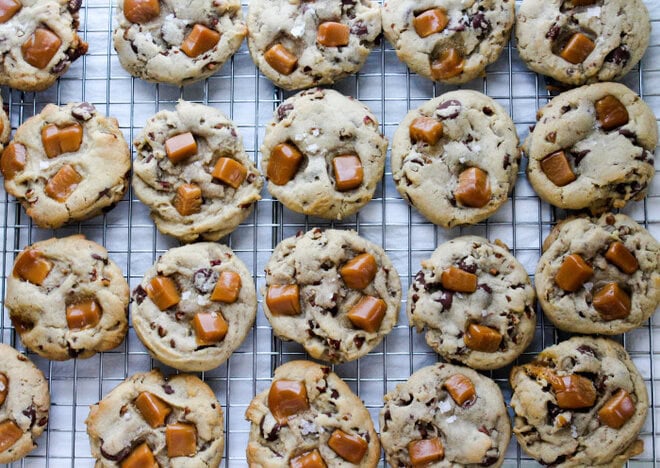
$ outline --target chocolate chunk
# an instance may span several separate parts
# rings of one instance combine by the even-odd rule
[[[174,389],[168,384],[166,383],[162,385],[162,387],[165,392],[165,393],[169,395],[174,394]]]
[[[444,310],[448,310],[451,308],[453,300],[453,292],[449,291],[443,291],[440,296],[441,297],[437,300],[442,304]]]
[[[493,109],[487,106],[485,106],[482,110],[483,113],[488,116],[492,116],[494,113]]]
[[[67,4],[67,9],[68,7],[69,12],[74,13],[78,12],[80,9],[82,5],[82,0],[69,0]]]
[[[147,295],[146,291],[144,289],[141,285],[139,285],[134,289],[133,294],[134,298],[138,305],[140,305],[146,297]]]
[[[553,24],[547,33],[545,37],[553,41],[557,39],[558,38],[561,31],[561,29],[557,24]]]
[[[195,288],[202,294],[206,294],[212,291],[217,283],[218,277],[218,273],[213,270],[209,268],[203,268],[196,271],[193,275],[192,281]]]
[[[101,441],[100,451],[103,457],[111,461],[120,461],[126,458],[130,454],[132,450],[131,446],[126,447],[120,451],[113,455],[107,452],[103,448],[103,441]]]
[[[30,418],[31,424],[30,422],[30,427],[34,426],[36,422],[36,410],[34,406],[35,405],[32,405],[26,409],[22,411],[22,414]]]
[[[483,466],[490,466],[497,462],[499,458],[500,457],[492,456],[485,456],[481,464]]]
[[[483,290],[487,293],[492,293],[492,288],[486,284],[484,283],[482,283],[478,285],[478,288]]]
[[[449,115],[444,115],[443,113],[439,113],[439,119],[453,119],[457,117],[460,113],[462,105],[460,101],[456,100],[450,100],[442,103],[437,107],[437,111],[442,111],[449,108],[454,107],[458,107],[455,111],[448,114]]]
[[[571,153],[574,157],[574,162],[577,167],[586,155],[590,153],[590,150],[585,150],[575,153]]]
[[[466,258],[463,258],[460,262],[459,260],[458,266],[460,269],[469,273],[475,274],[477,270],[477,265],[473,263],[474,264],[468,264],[465,262]]]
[[[96,113],[96,110],[94,106],[86,102],[83,102],[72,108],[71,112],[72,116],[79,120],[86,121],[90,120]],[[151,150],[150,146],[147,150]]]
[[[363,345],[365,341],[365,337],[361,336],[355,336],[354,338],[354,342],[357,348],[360,349]]]
[[[362,36],[367,34],[368,33],[368,29],[364,22],[360,20],[359,20],[353,24],[350,30],[352,34],[354,34],[358,36]]]
[[[613,63],[617,65],[625,65],[628,61],[630,57],[630,53],[625,46],[619,46],[611,51],[605,58],[605,62]]]
[[[290,111],[294,108],[293,104],[290,104],[286,103],[288,104],[283,104],[278,107],[277,110],[277,114],[279,121],[283,120],[289,115]]]

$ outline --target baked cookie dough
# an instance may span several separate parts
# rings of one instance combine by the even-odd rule
[[[433,253],[430,259],[422,261],[422,270],[417,273],[408,293],[407,313],[410,325],[415,327],[419,333],[426,329],[426,340],[429,346],[445,359],[462,363],[476,369],[496,369],[509,364],[524,351],[533,339],[536,322],[534,289],[524,268],[501,242],[490,243],[487,239],[476,236],[462,236],[440,245]]]
[[[575,337],[543,350],[532,363],[511,369],[510,381],[513,393],[510,405],[515,413],[513,430],[521,447],[531,456],[543,464],[560,467],[621,467],[630,458],[643,452],[643,442],[638,436],[646,418],[649,403],[644,381],[624,348],[615,342],[604,338]]]
[[[241,138],[233,122],[218,110],[204,105],[180,101],[174,111],[161,111],[149,120],[134,143],[137,150],[132,183],[136,196],[151,209],[151,216],[160,232],[176,237],[183,242],[191,242],[199,238],[216,241],[230,233],[250,214],[253,204],[259,200],[263,181],[259,172],[244,150]]]
[[[113,42],[120,63],[131,75],[148,81],[165,83],[182,86],[212,75],[238,50],[248,31],[242,17],[241,0],[187,0],[117,0],[117,25],[113,34]]]
[[[410,111],[398,127],[393,139],[391,159],[393,177],[398,190],[402,196],[432,222],[447,228],[467,224],[473,224],[485,219],[499,209],[506,201],[515,184],[520,156],[517,133],[513,122],[504,109],[490,97],[476,91],[460,90],[446,93],[423,104],[420,108]]]
[[[159,258],[155,265],[146,272],[141,283],[133,292],[132,323],[137,335],[155,358],[168,365],[183,371],[206,371],[217,367],[226,361],[234,350],[240,345],[251,328],[255,318],[257,305],[256,293],[252,277],[245,265],[230,248],[218,243],[198,243],[171,249]]]
[[[6,144],[9,140],[10,135],[11,131],[11,123],[7,114],[4,109],[4,105],[1,95],[0,97],[0,152],[3,150]]]
[[[50,404],[50,397],[48,383],[43,374],[27,357],[6,344],[0,344],[0,354],[2,358],[0,362],[0,463],[10,463],[20,459],[37,447],[36,440],[43,432],[47,424]]]
[[[146,373],[135,374],[118,385],[98,403],[91,406],[86,423],[93,457],[97,460],[96,467],[108,467],[139,468],[156,466],[167,467],[202,467],[217,468],[220,464],[224,448],[223,411],[211,388],[195,376],[182,374],[166,378],[156,369]]]
[[[53,238],[35,243],[25,248],[16,258],[11,275],[8,276],[5,302],[13,325],[23,344],[32,351],[51,360],[66,360],[72,358],[89,358],[98,352],[107,351],[119,345],[123,340],[128,328],[127,314],[129,299],[129,288],[120,268],[110,259],[105,248],[81,235],[74,235],[64,238]]]
[[[523,0],[517,15],[516,24],[517,49],[523,61],[534,71],[571,85],[579,85],[592,82],[617,80],[627,74],[640,60],[648,47],[651,27],[648,11],[642,0]]]
[[[384,396],[385,404],[380,413],[380,434],[387,461],[392,467],[415,466],[491,466],[498,467],[502,465],[511,434],[510,422],[500,389],[494,381],[468,368],[441,363],[420,369],[411,375],[407,382],[399,384],[395,389]]]
[[[247,461],[250,466],[277,468],[320,466],[338,467],[353,466],[376,468],[380,455],[380,444],[369,413],[358,396],[353,393],[347,384],[327,367],[308,361],[293,361],[276,368],[271,386],[254,397],[246,412],[246,419],[251,422],[247,454]]]
[[[278,86],[288,90],[295,90],[322,84],[331,84],[360,70],[378,39],[381,32],[381,20],[380,7],[377,2],[368,0],[325,0],[321,2],[310,2],[303,0],[250,0],[248,10],[248,46],[253,60],[262,73]]]
[[[352,97],[347,97],[333,90],[318,88],[302,92],[284,101],[275,112],[273,121],[268,124],[262,147],[262,168],[269,182],[268,191],[288,208],[299,213],[331,219],[341,220],[355,213],[370,201],[383,174],[387,148],[387,139],[380,133],[377,119],[367,107]]]
[[[540,303],[546,315],[557,328],[575,333],[612,335],[626,332],[641,326],[654,312],[660,303],[660,244],[642,227],[626,215],[607,213],[598,218],[578,218],[564,221],[556,226],[544,243],[544,252],[537,267],[535,283]]]
[[[640,97],[621,83],[599,83],[564,92],[537,112],[537,124],[525,141],[523,149],[529,160],[527,171],[528,179],[540,197],[554,206],[566,209],[590,209],[595,215],[611,208],[623,208],[629,200],[640,200],[644,198],[654,174],[654,152],[659,139],[655,116],[652,111]]]
[[[316,228],[284,240],[278,244],[266,266],[266,280],[261,292],[264,298],[263,309],[277,336],[283,340],[299,342],[313,358],[334,363],[354,360],[366,354],[381,342],[397,322],[401,297],[401,283],[396,269],[380,247],[358,236],[356,232]]]
[[[0,15],[0,85],[6,85],[22,91],[41,91],[51,86],[62,75],[67,71],[71,63],[87,52],[88,46],[76,33],[79,23],[79,10],[82,4],[82,0],[5,0]]]
[[[130,167],[130,150],[115,118],[101,116],[90,103],[71,103],[61,107],[51,104],[47,105],[41,113],[25,121],[17,130],[12,141],[4,150],[0,163],[6,191],[16,197],[36,224],[44,228],[57,228],[67,223],[88,219],[112,208],[123,196],[128,186]]]
[[[514,21],[514,1],[507,0],[385,0],[382,11],[384,35],[396,51],[398,58],[417,74],[433,80],[453,84],[464,83],[485,74],[486,66],[496,61],[507,44]]]

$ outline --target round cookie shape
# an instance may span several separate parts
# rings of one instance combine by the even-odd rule
[[[642,0],[579,0],[523,0],[516,18],[516,37],[518,50],[523,61],[534,71],[570,85],[616,80],[627,74],[640,60],[648,47],[651,27],[648,11]]]
[[[224,448],[223,411],[212,390],[208,385],[193,375],[181,374],[166,378],[157,369],[149,372],[135,374],[122,382],[96,404],[92,405],[86,422],[92,455],[96,460],[96,467],[137,466],[208,467],[219,468]]]
[[[130,169],[130,150],[115,118],[101,116],[90,103],[70,103],[61,107],[52,104],[47,105],[41,113],[25,121],[17,130],[11,143],[5,148],[0,161],[6,191],[18,199],[35,223],[42,228],[57,228],[69,222],[80,221],[96,216],[113,207],[123,196],[127,188]]]
[[[278,86],[288,90],[295,90],[323,84],[331,84],[346,76],[353,74],[361,69],[381,33],[381,19],[380,8],[377,2],[368,0],[325,0],[321,2],[307,2],[303,0],[250,0],[248,8],[248,45],[252,59],[261,72]]]
[[[331,219],[341,220],[355,213],[370,201],[383,174],[387,148],[387,139],[380,133],[377,119],[367,107],[352,97],[347,97],[334,90],[317,88],[299,93],[283,102],[276,110],[273,121],[268,124],[262,148],[262,169],[268,178],[268,191],[288,208],[299,213]]]
[[[197,243],[168,250],[146,273],[142,281],[133,292],[132,324],[139,338],[155,358],[172,367],[186,371],[205,371],[213,369],[225,362],[234,350],[238,348],[251,328],[255,318],[257,305],[256,293],[251,274],[243,263],[229,247],[215,243]]]
[[[11,131],[11,123],[7,114],[4,109],[4,105],[1,95],[0,97],[0,152],[2,151],[9,140]]]
[[[525,141],[523,148],[529,160],[527,174],[530,182],[539,196],[554,206],[574,210],[587,208],[596,215],[612,208],[623,208],[629,200],[640,200],[644,198],[654,174],[654,154],[658,139],[658,134],[655,116],[647,104],[635,93],[622,84],[614,83],[597,83],[565,92],[556,97],[538,112],[536,126]]]
[[[2,428],[2,449],[0,453],[0,463],[11,463],[24,457],[37,446],[36,440],[43,432],[48,422],[50,403],[50,397],[48,383],[43,374],[27,357],[8,345],[0,342],[0,353],[2,357],[0,364],[0,428]]]
[[[147,81],[165,83],[182,86],[208,77],[217,71],[239,48],[247,32],[242,16],[240,0],[228,0],[220,2],[209,0],[195,0],[191,1],[167,0],[146,2],[147,7],[141,6],[133,0],[117,0],[117,25],[113,34],[113,43],[121,65],[132,75]]]
[[[514,21],[514,2],[506,0],[470,0],[466,1],[452,0],[385,0],[382,12],[384,35],[396,51],[398,58],[414,72],[431,80],[454,84],[465,83],[484,74],[486,66],[496,61],[507,44]]]
[[[353,231],[314,229],[287,239],[278,244],[266,266],[266,281],[261,291],[264,298],[263,309],[276,335],[281,339],[299,342],[313,358],[335,363],[355,360],[363,356],[380,343],[385,335],[389,333],[397,322],[401,297],[401,283],[395,267],[380,247],[360,237]]]
[[[264,182],[261,175],[246,153],[236,126],[219,110],[200,104],[179,101],[174,111],[161,111],[149,120],[134,143],[137,151],[134,167],[133,188],[138,198],[150,208],[152,217],[160,232],[173,236],[183,242],[191,242],[199,238],[215,241],[229,234],[250,214],[253,204],[260,199],[260,191]]]
[[[275,369],[272,383],[269,388],[256,395],[244,415],[251,425],[247,450],[247,461],[249,465],[276,468],[287,468],[291,466],[309,466],[297,464],[304,461],[321,460],[324,465],[319,464],[311,466],[329,466],[333,467],[354,466],[373,468],[377,467],[380,454],[380,444],[369,413],[358,396],[353,393],[348,385],[328,367],[302,360],[288,362]]]
[[[517,133],[513,122],[504,109],[490,97],[476,91],[460,90],[446,93],[427,102],[417,109],[410,111],[401,123],[393,137],[391,161],[394,181],[400,194],[431,222],[447,228],[459,225],[474,224],[489,217],[505,203],[515,184],[520,156]]]
[[[415,327],[419,333],[426,329],[426,340],[429,346],[445,359],[462,363],[476,369],[496,369],[509,364],[524,351],[533,339],[536,322],[534,289],[524,268],[501,242],[490,243],[487,239],[476,236],[463,236],[441,244],[433,253],[430,259],[422,261],[422,270],[417,273],[408,293],[407,313],[410,325]]]
[[[642,227],[626,215],[606,213],[598,218],[577,218],[564,221],[556,226],[544,243],[544,252],[537,267],[535,285],[540,303],[546,315],[557,328],[575,333],[612,335],[627,332],[641,326],[654,312],[660,303],[660,244]]]
[[[574,337],[559,344],[545,348],[532,363],[512,368],[510,381],[513,392],[510,404],[515,413],[513,431],[521,447],[531,456],[543,464],[561,467],[597,466],[623,467],[628,459],[643,452],[643,442],[638,436],[646,418],[649,403],[644,381],[625,349],[617,343],[605,338]]]
[[[99,352],[111,350],[122,342],[128,329],[127,311],[129,300],[129,288],[120,268],[109,257],[105,248],[81,235],[74,235],[64,238],[53,238],[35,243],[25,248],[16,258],[11,275],[7,278],[7,291],[5,301],[12,323],[24,346],[43,357],[53,360],[65,360],[73,358],[88,358]]]
[[[380,437],[388,463],[393,466],[427,466],[421,457],[426,454],[428,466],[491,466],[498,467],[502,465],[511,434],[511,428],[509,418],[500,389],[494,381],[466,367],[441,363],[422,368],[412,374],[409,379],[384,396],[384,406],[380,412]]]

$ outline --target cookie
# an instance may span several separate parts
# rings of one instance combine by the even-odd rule
[[[369,413],[358,396],[353,393],[347,384],[327,367],[308,361],[291,361],[275,369],[273,381],[269,388],[255,396],[246,412],[246,418],[251,424],[247,453],[247,463],[253,467],[287,468],[291,466],[326,466],[334,467],[355,466],[373,468],[377,466],[380,454],[380,444]]]
[[[515,413],[513,432],[524,451],[544,465],[563,467],[621,467],[630,458],[643,452],[643,441],[637,437],[645,421],[649,404],[644,381],[624,348],[615,342],[605,338],[574,337],[559,344],[546,348],[529,364],[513,368],[510,377],[513,393],[510,404]]]
[[[470,0],[466,1],[450,0],[385,0],[382,12],[384,35],[396,51],[398,58],[408,66],[413,72],[430,79],[452,84],[464,83],[485,74],[486,66],[496,61],[507,44],[514,21],[514,2],[507,0]]]
[[[0,97],[0,152],[2,152],[9,139],[11,131],[11,123],[7,114],[4,109],[4,105],[1,95]]]
[[[354,360],[366,354],[380,343],[397,322],[401,297],[401,286],[398,274],[382,248],[358,236],[354,231],[330,230],[315,229],[284,240],[278,244],[266,266],[266,280],[261,292],[264,298],[263,309],[278,338],[299,342],[313,358],[334,363]]]
[[[217,71],[239,48],[248,31],[242,17],[240,0],[227,0],[220,2],[212,0],[195,0],[191,1],[173,0],[158,1],[118,0],[116,17],[117,25],[113,34],[114,47],[121,65],[132,75],[147,81],[165,83],[182,86],[208,77]]]
[[[607,213],[598,218],[578,218],[565,221],[557,225],[544,244],[545,250],[538,264],[535,279],[536,288],[540,303],[546,315],[557,328],[575,333],[612,335],[627,332],[641,326],[653,313],[660,304],[660,244],[642,227],[626,215]]]
[[[129,299],[129,288],[120,268],[110,259],[105,248],[81,235],[75,235],[64,238],[53,238],[35,243],[25,248],[16,258],[11,275],[7,278],[7,291],[5,301],[12,323],[24,346],[43,357],[53,360],[66,360],[72,358],[88,358],[99,352],[111,350],[119,345],[123,340],[128,328],[127,314]]]
[[[252,59],[261,72],[278,86],[288,90],[295,90],[323,84],[331,84],[360,70],[378,39],[381,32],[381,21],[380,8],[377,2],[368,0],[325,0],[321,2],[307,2],[303,0],[250,0],[248,10],[248,45]]]
[[[197,243],[191,245],[170,249],[146,272],[140,284],[133,292],[132,324],[139,338],[155,358],[172,367],[186,371],[205,371],[213,369],[225,362],[234,350],[238,348],[251,328],[255,318],[257,305],[256,293],[252,277],[245,265],[230,248],[218,243]]]
[[[506,201],[515,184],[520,156],[517,133],[513,122],[504,109],[492,99],[477,91],[459,90],[446,93],[423,104],[420,108],[410,111],[401,123],[394,135],[391,155],[392,173],[397,188],[403,197],[433,223],[449,228],[459,225],[473,224],[485,219],[498,210]]]
[[[97,459],[95,467],[111,467],[138,468],[155,466],[168,467],[202,467],[217,468],[220,464],[224,448],[223,411],[211,388],[195,376],[182,374],[166,378],[157,369],[146,373],[135,374],[118,385],[98,403],[91,406],[86,422],[92,456]]]
[[[284,101],[275,111],[274,118],[268,125],[262,147],[262,168],[268,180],[268,191],[288,208],[298,213],[331,219],[341,220],[355,213],[370,201],[383,174],[387,148],[387,139],[380,133],[377,119],[367,107],[352,97],[347,97],[333,90],[318,88],[302,92]]]
[[[43,374],[27,357],[6,344],[0,343],[0,354],[2,358],[0,362],[0,463],[10,463],[20,459],[37,447],[36,440],[43,432],[48,422],[50,399],[48,383]]]
[[[493,466],[498,467],[502,465],[511,434],[510,422],[500,389],[494,381],[468,368],[441,363],[421,368],[411,375],[409,379],[384,396],[384,406],[380,412],[380,434],[387,461],[392,467],[415,466]]]
[[[174,111],[161,111],[149,120],[134,143],[137,151],[134,167],[133,188],[137,197],[151,209],[151,216],[160,232],[173,236],[183,242],[191,242],[199,238],[215,241],[229,234],[250,214],[253,204],[259,200],[263,181],[259,172],[246,153],[236,126],[219,110],[200,104],[179,101]]]
[[[534,189],[541,198],[555,206],[566,209],[588,209],[595,214],[614,208],[623,208],[629,200],[640,200],[644,198],[654,174],[654,153],[658,140],[658,131],[654,114],[638,95],[623,85],[615,83],[597,83],[562,93],[538,111],[536,126],[525,141],[523,149],[529,160],[527,171],[528,178]]]
[[[426,330],[426,340],[429,346],[445,359],[462,363],[476,369],[496,369],[511,363],[526,349],[533,339],[536,322],[534,289],[524,268],[501,241],[490,243],[487,239],[476,236],[462,236],[441,244],[433,253],[430,259],[422,261],[422,269],[417,273],[408,293],[407,313],[409,322],[419,332]]]
[[[640,60],[648,47],[651,25],[648,12],[642,0],[609,0],[604,2],[593,0],[523,0],[517,15],[516,28],[517,49],[523,61],[534,71],[571,85],[581,85],[587,83],[616,80],[627,74]]]
[[[6,191],[16,197],[36,224],[44,228],[57,228],[67,223],[88,219],[112,208],[123,196],[127,188],[130,169],[130,150],[115,118],[101,116],[90,103],[71,103],[61,107],[51,104],[47,105],[41,113],[26,120],[17,130],[12,141],[4,150],[0,163]]]

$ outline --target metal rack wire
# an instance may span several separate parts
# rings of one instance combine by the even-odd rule
[[[2,90],[14,128],[52,102],[89,101],[101,111],[118,119],[129,142],[156,111],[174,107],[178,98],[205,103],[222,110],[237,123],[248,151],[256,163],[264,125],[271,119],[273,109],[286,97],[255,69],[245,45],[223,69],[208,80],[183,88],[150,84],[130,77],[120,66],[110,41],[115,13],[113,0],[86,0],[81,13],[81,32],[91,48],[53,88],[39,94]],[[401,199],[393,183],[388,159],[385,175],[372,201],[360,213],[338,224],[300,216],[285,209],[265,191],[251,216],[226,240],[252,271],[258,288],[264,283],[263,267],[279,240],[315,226],[355,229],[363,236],[383,246],[401,275],[404,292],[425,257],[441,242],[462,234],[476,234],[506,242],[531,275],[535,269],[543,240],[557,219],[564,216],[539,200],[525,179],[523,166],[512,198],[497,214],[479,225],[446,231],[429,223]],[[172,372],[150,357],[131,328],[125,342],[115,350],[84,360],[53,362],[28,354],[49,379],[52,402],[50,422],[35,451],[14,466],[93,467],[84,421],[91,405],[131,374],[157,367]],[[5,280],[17,251],[38,240],[80,232],[105,246],[125,273],[132,289],[157,256],[178,243],[157,233],[146,208],[130,193],[111,211],[104,216],[54,231],[35,228],[18,203],[3,191],[0,200],[0,236],[3,257],[0,293],[5,298]],[[244,467],[249,426],[242,416],[253,395],[269,385],[274,367],[286,361],[307,357],[300,346],[276,340],[260,308],[252,331],[226,364],[201,376],[215,391],[225,413],[226,439],[223,466]],[[382,131],[390,139],[406,111],[450,89],[411,74],[385,41],[371,55],[362,72],[337,84],[335,88],[366,103],[378,115]],[[439,359],[416,333],[409,329],[403,312],[398,325],[380,346],[359,361],[335,366],[335,370],[359,394],[376,422],[383,394],[421,367]],[[528,126],[534,124],[536,110],[550,98],[542,78],[526,69],[511,43],[496,63],[489,67],[487,77],[464,86],[484,92],[499,101],[511,113],[522,140],[528,133]],[[660,466],[660,357],[660,317],[658,313],[644,326],[621,337],[648,385],[651,407],[642,434],[645,452],[631,462],[630,466]],[[653,22],[652,44],[641,64],[623,82],[642,95],[660,117],[660,0],[646,0]],[[624,210],[660,239],[660,177],[656,177],[647,199]],[[539,316],[534,342],[519,360],[525,362],[549,344],[565,338]],[[505,466],[537,466],[512,440],[507,452]],[[23,350],[5,311],[0,318],[1,341]],[[488,373],[502,388],[507,401],[511,395],[507,380],[509,368]]]

